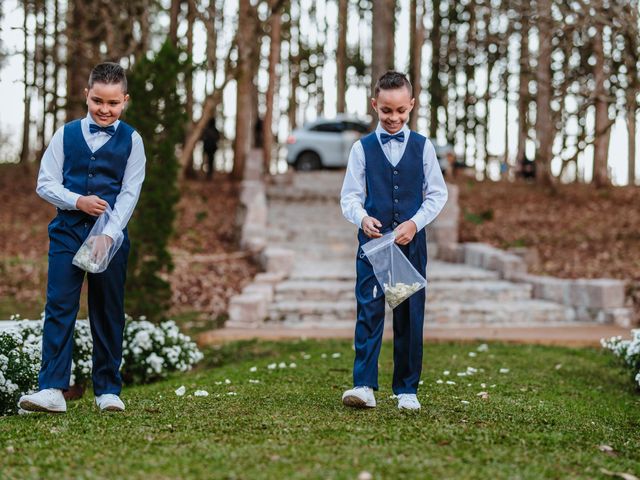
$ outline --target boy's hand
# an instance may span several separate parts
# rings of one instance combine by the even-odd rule
[[[80,196],[77,201],[76,206],[78,209],[90,215],[95,216],[99,216],[105,211],[107,206],[107,202],[94,195],[89,196]]]
[[[417,226],[411,219],[402,223],[395,229],[396,237],[396,243],[400,245],[405,245],[411,242],[415,235],[417,231]]]
[[[382,236],[379,229],[382,225],[380,221],[373,217],[369,216],[365,216],[362,221],[362,228],[366,236],[370,238],[378,238]]]
[[[105,234],[93,237],[92,252],[92,260],[98,263],[101,263],[107,255],[109,249],[113,243],[113,239],[107,235],[103,235]]]

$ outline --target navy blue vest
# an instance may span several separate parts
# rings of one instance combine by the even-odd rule
[[[423,202],[423,183],[424,179],[423,154],[426,138],[412,130],[409,135],[404,153],[398,164],[394,167],[388,160],[383,151],[375,132],[363,137],[361,141],[365,154],[366,196],[364,207],[368,215],[377,218],[382,224],[381,233],[387,233],[403,222],[411,219],[419,209]],[[368,240],[361,228],[358,235],[360,244],[365,244]]]
[[[73,192],[84,196],[89,195],[95,195],[108,202],[113,209],[117,197],[120,192],[127,163],[132,147],[131,135],[135,129],[120,120],[115,133],[104,145],[94,152],[89,148],[83,134],[81,126],[81,120],[75,120],[65,125],[63,139],[64,150],[63,183],[64,187]],[[69,225],[73,225],[82,221],[93,221],[97,219],[77,210],[59,210],[58,214],[62,216]]]

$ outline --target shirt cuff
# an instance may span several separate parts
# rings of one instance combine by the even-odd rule
[[[425,218],[423,217],[425,216],[420,213],[422,212],[418,212],[409,220],[413,221],[416,225],[417,229],[417,232],[421,231],[424,227],[425,228],[427,223]]]
[[[367,216],[367,212],[366,211],[362,211],[360,212],[356,212],[355,216],[357,221],[357,224],[358,228],[362,228],[362,223],[363,219]]]
[[[65,196],[65,200],[68,205],[68,210],[79,210],[77,206],[77,201],[82,196],[78,194],[73,192],[68,192]]]
[[[123,235],[122,230],[117,227],[117,226],[110,222],[106,226],[102,232],[102,234],[109,236],[114,242],[117,242],[119,238]]]

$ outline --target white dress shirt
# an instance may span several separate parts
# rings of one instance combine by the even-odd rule
[[[142,184],[145,177],[145,166],[146,160],[142,138],[135,130],[132,134],[132,146],[123,177],[121,190],[116,199],[110,221],[103,232],[113,238],[126,227],[139,198]],[[64,126],[56,131],[49,144],[42,158],[38,178],[36,192],[42,198],[62,210],[78,210],[76,205],[80,195],[64,187],[63,182],[64,148]],[[108,133],[101,131],[94,133],[89,132],[89,123],[96,123],[88,112],[86,117],[81,120],[81,127],[84,138],[90,150],[94,152],[104,145],[111,137]],[[116,120],[112,125],[117,129],[120,121]]]
[[[419,231],[435,219],[446,203],[448,196],[446,185],[432,143],[427,139],[424,146],[423,157],[424,180],[423,185],[423,202],[419,209],[411,219]],[[369,215],[364,208],[366,196],[365,155],[361,141],[357,141],[352,147],[349,158],[341,193],[341,206],[343,214],[347,220],[361,228],[364,217]],[[410,131],[407,125],[403,125],[404,138],[403,142],[392,140],[383,145],[380,139],[380,133],[387,133],[379,123],[375,132],[378,140],[387,159],[394,167],[399,163],[406,148]]]

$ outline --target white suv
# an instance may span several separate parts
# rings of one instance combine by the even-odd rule
[[[373,130],[369,123],[359,119],[340,116],[334,119],[328,119],[320,118],[293,131],[287,140],[287,163],[297,170],[306,171],[324,168],[339,168],[346,167],[350,151],[353,144],[364,135]],[[438,145],[434,139],[430,139],[434,146],[440,167],[443,172],[447,171],[451,161],[456,157],[452,146],[448,144]]]

